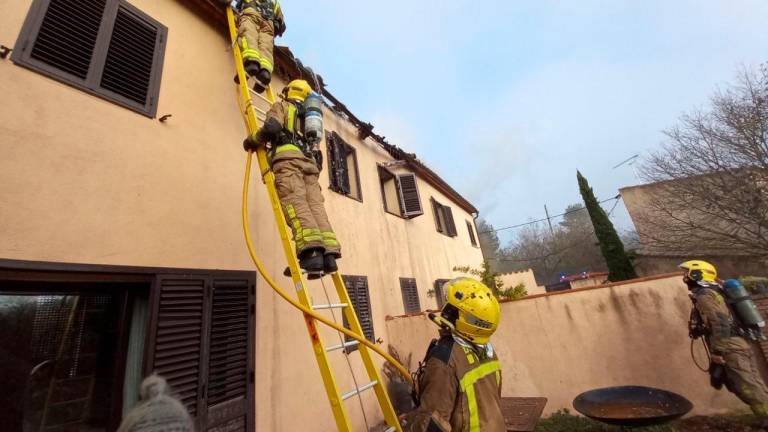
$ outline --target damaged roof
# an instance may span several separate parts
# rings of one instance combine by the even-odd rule
[[[289,80],[299,78],[311,78],[315,83],[316,90],[325,98],[326,104],[331,110],[354,125],[358,130],[358,137],[362,140],[370,138],[377,142],[394,160],[403,161],[420,177],[452,200],[468,213],[476,215],[478,211],[471,203],[446,182],[436,173],[419,160],[414,153],[409,153],[397,146],[389,143],[386,138],[373,132],[374,127],[371,123],[361,120],[329,91],[321,75],[317,74],[310,68],[306,66],[285,46],[275,46],[275,73]],[[203,14],[215,24],[220,24],[223,31],[227,31],[224,9],[217,5],[218,0],[183,0],[188,4]]]

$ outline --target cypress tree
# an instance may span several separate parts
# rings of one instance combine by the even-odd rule
[[[600,248],[609,270],[608,280],[612,281],[618,281],[636,278],[637,276],[632,264],[616,231],[606,212],[601,207],[586,179],[578,170],[577,177],[581,194],[593,225],[596,236],[599,242]]]

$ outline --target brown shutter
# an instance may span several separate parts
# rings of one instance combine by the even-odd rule
[[[202,357],[206,350],[207,335],[204,330],[207,326],[206,301],[206,291],[209,285],[209,278],[201,276],[168,275],[158,276],[156,290],[157,299],[154,320],[155,324],[153,338],[154,351],[149,366],[149,371],[157,373],[165,378],[174,392],[180,399],[192,416],[197,417],[203,410],[201,394],[205,377]]]
[[[433,199],[435,198],[430,198],[432,206],[436,229],[437,231],[442,233],[444,232],[444,228],[441,222],[441,218],[442,206]]]
[[[457,231],[453,217],[451,208],[447,206],[442,206],[441,205],[446,224],[446,234],[452,237],[457,236]]]
[[[401,289],[405,313],[407,314],[420,312],[421,310],[418,292],[415,278],[400,278]]]
[[[397,175],[397,184],[402,211],[402,216],[406,218],[413,218],[423,214],[423,210],[420,199],[418,189],[416,176],[412,173]]]
[[[160,55],[161,50],[159,46],[164,40],[157,26],[147,21],[124,5],[120,5],[117,12],[101,79],[100,86],[126,99],[128,103],[133,103],[144,109],[154,109],[155,102],[154,97],[150,97],[150,91],[153,84],[153,67],[155,63],[155,56]]]
[[[106,4],[106,0],[50,0],[49,4],[33,44],[30,57],[50,67],[67,73],[81,80],[85,81],[88,75]]]
[[[468,221],[466,221],[466,223],[471,243],[471,245],[476,247],[477,243],[472,223]]]
[[[375,340],[374,328],[371,310],[370,298],[367,277],[365,276],[356,276],[344,275],[343,278],[351,301],[366,339],[373,341]],[[356,347],[347,350],[348,352],[356,349]],[[345,337],[347,342],[353,339]],[[345,326],[349,327],[345,320]]]
[[[210,351],[208,367],[207,416],[207,430],[225,430],[229,432],[246,431],[248,422],[249,390],[252,345],[251,322],[253,318],[253,287],[248,279],[214,279],[211,311],[210,342]]]
[[[444,306],[446,298],[446,293],[444,289],[445,283],[449,282],[449,279],[436,279],[434,285],[435,295],[438,309],[440,309]]]

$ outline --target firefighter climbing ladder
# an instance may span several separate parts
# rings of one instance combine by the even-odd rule
[[[370,350],[374,351],[393,364],[408,381],[412,381],[410,374],[406,369],[388,354],[365,338],[342,278],[338,272],[333,273],[331,277],[339,297],[339,303],[320,304],[312,305],[304,284],[275,186],[275,177],[269,167],[265,148],[261,147],[256,151],[256,155],[263,181],[266,185],[293,283],[297,291],[298,301],[293,298],[280,288],[265,270],[255,251],[251,237],[248,219],[248,192],[253,152],[248,152],[243,190],[242,215],[244,232],[249,252],[262,277],[284,299],[303,312],[309,335],[335,420],[339,431],[352,432],[349,416],[344,401],[370,389],[374,390],[386,422],[389,426],[386,432],[396,431],[401,432],[401,428],[379,372],[371,357]],[[345,348],[358,345],[360,355],[370,381],[345,393],[340,393],[335,377],[330,367],[327,354],[334,352],[343,353]],[[253,136],[259,129],[258,111],[251,96],[237,40],[238,34],[234,11],[227,7],[227,16],[232,44],[232,50],[239,80],[239,103],[245,121],[249,136]],[[325,347],[317,328],[317,320],[355,340],[345,343],[341,337],[340,344]],[[341,309],[351,329],[346,329],[315,311]],[[270,86],[266,91],[266,102],[274,103],[274,94]]]

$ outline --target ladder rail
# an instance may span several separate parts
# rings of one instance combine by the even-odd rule
[[[373,378],[378,384],[373,386],[376,392],[382,412],[389,426],[398,432],[402,429],[373,362],[366,347],[370,348],[394,364],[407,379],[411,380],[410,373],[391,356],[364,338],[360,326],[345,289],[339,273],[332,274],[338,293],[344,295],[342,302],[348,304],[343,309],[345,314],[356,324],[356,328],[346,329],[311,310],[311,302],[305,287],[276,189],[274,173],[270,170],[265,148],[261,147],[256,150],[257,159],[261,172],[262,181],[266,186],[295,289],[299,301],[295,300],[279,287],[266,270],[257,255],[251,237],[248,210],[248,194],[253,153],[248,151],[242,199],[242,216],[243,228],[249,253],[261,276],[278,294],[295,307],[303,312],[308,332],[337,426],[340,431],[352,431],[350,421],[329,363],[325,348],[321,340],[316,323],[318,321],[360,342],[361,356],[365,351],[363,358],[369,377],[373,373],[377,378]],[[234,14],[232,8],[227,8],[226,13],[233,45],[232,51],[239,80],[239,95],[238,99],[248,132],[252,138],[259,129],[258,110],[251,98],[241,54],[236,42],[238,37]],[[273,103],[275,99],[272,88],[267,87],[266,100]]]

